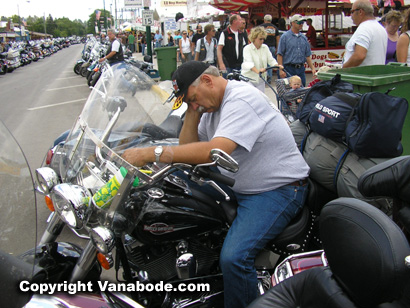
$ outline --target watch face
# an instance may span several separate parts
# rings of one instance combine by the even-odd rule
[[[163,150],[162,146],[159,146],[155,148],[155,154],[159,156],[160,155],[162,154]]]

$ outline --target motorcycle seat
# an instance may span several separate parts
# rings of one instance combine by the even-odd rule
[[[357,307],[349,298],[334,278],[333,274],[328,267],[317,267],[302,272],[285,280],[269,290],[262,296],[253,301],[247,308],[267,308],[271,307],[292,308],[302,307],[305,308],[344,308],[348,307],[353,308]]]
[[[358,182],[358,190],[366,197],[372,197],[381,196],[399,199],[405,202],[410,202],[410,156],[401,156],[384,162],[370,168],[362,174]]]
[[[385,302],[389,302],[401,297],[404,288],[410,279],[410,269],[405,264],[405,258],[410,255],[410,246],[405,236],[399,227],[383,212],[363,201],[351,198],[339,198],[328,203],[322,210],[320,217],[320,235],[329,265],[337,281],[357,306],[366,307],[372,307]]]

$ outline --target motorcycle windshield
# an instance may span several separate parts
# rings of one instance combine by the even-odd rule
[[[141,183],[147,182],[158,171],[143,172],[127,163],[121,156],[125,149],[136,147],[144,147],[159,144],[174,144],[182,122],[180,115],[173,115],[180,113],[183,108],[173,111],[173,103],[169,102],[165,103],[171,92],[171,83],[161,87],[144,72],[130,64],[121,63],[108,68],[102,75],[96,86],[92,91],[79,117],[69,134],[63,147],[58,150],[60,156],[60,175],[63,181],[78,184],[89,189],[93,193],[109,180],[112,175],[122,167],[142,179]],[[170,117],[177,121],[169,121]]]
[[[32,176],[28,164],[20,147],[12,135],[0,120],[0,184],[2,196],[0,199],[0,307],[18,307],[28,301],[28,294],[18,291],[18,283],[23,280],[30,280],[33,274],[34,266],[24,262],[16,257],[26,251],[36,246],[36,200]]]

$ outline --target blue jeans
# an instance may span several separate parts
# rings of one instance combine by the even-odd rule
[[[272,46],[269,46],[269,49],[273,57],[276,59],[276,47]],[[268,70],[267,73],[268,76],[267,81],[270,82],[272,78],[273,73],[271,72],[274,70]]]
[[[240,308],[245,307],[251,303],[257,296],[257,276],[254,264],[255,258],[259,251],[264,248],[269,241],[279,235],[302,208],[307,195],[307,186],[293,186],[287,185],[272,191],[253,195],[235,193],[239,206],[238,205],[237,215],[225,239],[221,253],[220,262],[222,270],[224,282],[224,292],[225,308]]]
[[[303,86],[305,87],[306,84],[305,69],[303,65],[300,69],[299,67],[298,69],[293,66],[288,65],[284,65],[285,70],[292,76],[294,75],[298,75],[301,78]],[[279,70],[278,73],[279,75]]]
[[[146,55],[145,54],[145,48],[146,44],[142,43],[141,44],[141,48],[142,56]]]

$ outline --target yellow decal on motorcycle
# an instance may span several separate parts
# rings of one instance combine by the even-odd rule
[[[175,101],[172,109],[175,110],[181,107],[181,106],[183,102],[184,95],[182,95],[175,100]]]

